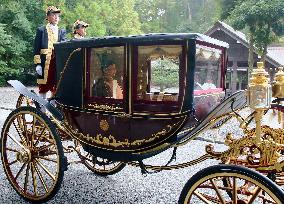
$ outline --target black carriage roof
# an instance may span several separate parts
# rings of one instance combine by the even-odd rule
[[[177,40],[177,41],[191,39],[200,41],[215,45],[216,46],[224,47],[228,48],[229,46],[227,43],[210,37],[202,34],[196,33],[153,33],[149,34],[138,35],[122,36],[116,36],[96,37],[80,39],[74,39],[67,41],[55,44],[55,47],[66,48],[93,47],[98,46],[102,46],[114,44],[132,43],[153,42],[157,42]]]

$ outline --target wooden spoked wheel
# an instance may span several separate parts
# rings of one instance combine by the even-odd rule
[[[81,160],[82,164],[83,164],[90,170],[94,173],[101,176],[113,175],[113,174],[117,173],[123,169],[126,165],[125,163],[118,161],[113,161],[99,157],[97,157],[85,151],[84,150],[78,141],[75,141],[75,146],[77,150],[78,155]]]
[[[54,196],[59,189],[63,179],[64,173],[67,167],[67,161],[63,154],[63,148],[60,140],[57,134],[55,126],[53,125],[48,117],[33,107],[21,107],[13,111],[12,111],[6,120],[2,130],[1,139],[1,147],[2,153],[1,158],[5,173],[10,183],[19,195],[31,202],[43,202],[48,200]]]
[[[197,204],[206,203],[241,204],[264,203],[277,204],[284,203],[284,193],[277,185],[267,178],[257,172],[244,167],[229,165],[217,165],[204,169],[197,173],[188,181],[183,189],[179,199],[179,203],[186,204],[199,203]]]
[[[16,109],[17,108],[24,106],[29,106],[36,107],[36,106],[33,100],[32,100],[21,94],[20,93],[20,97],[19,95],[16,105]]]

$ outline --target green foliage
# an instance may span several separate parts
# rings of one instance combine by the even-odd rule
[[[109,4],[109,8],[104,13],[106,27],[107,31],[106,35],[121,35],[140,34],[141,32],[140,28],[141,26],[139,20],[138,12],[134,11],[134,6],[135,0],[104,0],[103,3],[105,5]]]
[[[89,28],[87,30],[87,36],[94,36],[117,35],[124,35],[137,34],[141,33],[139,20],[138,13],[134,9],[134,0],[102,0],[100,1],[86,0],[83,1],[72,4],[67,0],[63,7],[59,7],[66,11],[63,14],[61,25],[65,26],[70,34],[69,33],[69,37],[72,38],[73,24],[77,19],[82,20],[90,24]]]
[[[205,32],[219,17],[220,11],[220,7],[216,0],[201,0],[199,1],[193,0],[136,0],[135,9],[139,14],[140,20],[142,23],[142,31],[146,32]]]
[[[23,6],[17,1],[10,1],[3,5],[0,6],[0,17],[2,25],[1,28],[1,39],[6,39],[1,41],[1,50],[2,50],[0,59],[1,63],[0,70],[1,77],[0,81],[0,85],[5,85],[7,80],[12,79],[17,79],[26,73],[32,65],[32,61],[26,61],[26,59],[32,58],[32,52],[30,52],[32,45],[33,34],[33,29],[32,22],[26,14],[27,8]]]
[[[67,31],[69,33],[70,33],[69,37],[72,38],[73,34],[73,25],[74,23],[77,19],[82,20],[90,24],[89,28],[87,30],[87,36],[101,36],[105,35],[106,31],[106,29],[103,18],[104,18],[104,13],[100,4],[99,5],[96,1],[90,0],[85,0],[85,1],[79,4],[78,3],[69,9],[66,6],[66,11],[67,11],[64,15],[63,24],[66,25]],[[104,8],[107,9],[109,8]]]
[[[230,19],[234,27],[238,29],[243,29],[247,27],[253,39],[254,44],[258,51],[260,55],[265,56],[267,52],[267,47],[271,42],[275,41],[275,37],[280,34],[283,29],[284,11],[283,9],[284,5],[284,0],[247,0],[245,1],[241,1],[235,6],[230,15]]]
[[[230,14],[235,8],[240,1],[241,0],[217,0],[219,1],[220,9],[221,7],[221,12],[220,16],[221,20],[223,20],[227,19],[230,15]]]
[[[152,82],[154,86],[160,87],[160,91],[162,92],[167,88],[177,88],[179,85],[179,66],[173,61],[169,59],[158,59],[154,61],[153,61],[151,67],[152,65]]]

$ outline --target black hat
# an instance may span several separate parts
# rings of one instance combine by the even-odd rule
[[[104,71],[111,65],[116,63],[114,63],[114,62],[107,53],[103,53],[99,55],[98,56],[100,60],[101,66],[101,70]]]
[[[52,6],[48,6],[46,10],[46,16],[48,16],[53,13],[60,13],[61,12],[60,9],[56,8],[58,7]]]
[[[81,27],[88,27],[89,25],[89,24],[83,21],[77,20],[76,20],[73,26],[74,30],[77,29],[79,29]]]

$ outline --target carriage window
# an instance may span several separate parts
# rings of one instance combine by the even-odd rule
[[[125,57],[124,52],[124,46],[119,47],[113,47],[93,48],[91,49],[90,66],[90,75],[89,73],[90,81],[90,96],[97,97],[109,98],[118,99],[123,99],[123,86],[124,66],[125,68],[124,61]]]
[[[194,79],[195,85],[194,89],[197,90],[207,90],[221,88],[221,73],[222,55],[221,50],[216,49],[200,45],[196,45],[196,62],[195,75]]]
[[[155,45],[151,46],[138,46],[138,65],[137,88],[137,100],[162,101],[177,101],[179,92],[179,71],[181,64],[180,62],[182,50],[182,45]]]

